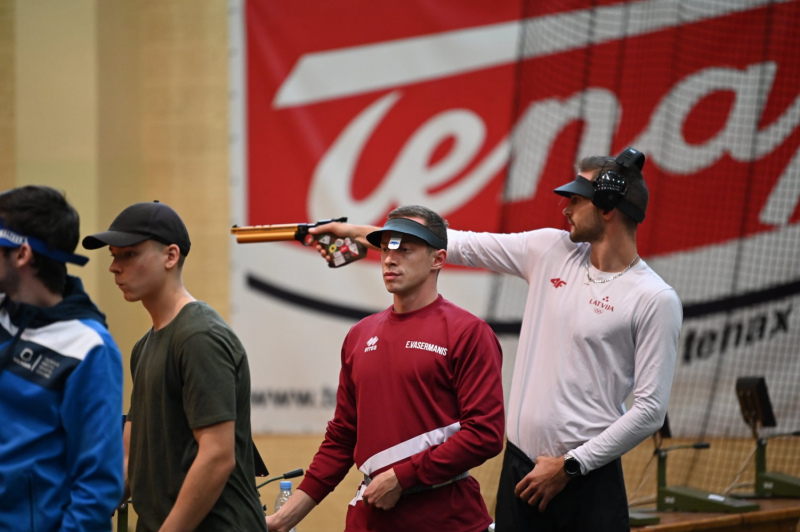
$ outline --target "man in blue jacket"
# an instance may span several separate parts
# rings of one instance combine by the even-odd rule
[[[79,238],[79,216],[60,192],[44,186],[25,186],[0,193],[0,530],[29,531],[111,531],[111,517],[123,494],[122,397],[122,357],[107,329],[105,318],[85,293],[79,278],[67,275],[66,263],[85,264],[88,259],[74,254]]]

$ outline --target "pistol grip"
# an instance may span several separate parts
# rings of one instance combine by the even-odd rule
[[[303,245],[310,246],[318,244],[326,250],[329,256],[329,267],[335,268],[340,267],[361,259],[365,257],[367,252],[367,248],[355,240],[348,237],[343,238],[330,233],[324,233],[319,235],[307,234],[303,241]]]

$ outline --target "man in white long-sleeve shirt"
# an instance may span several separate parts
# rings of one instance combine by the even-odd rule
[[[570,232],[546,228],[513,235],[448,231],[448,262],[520,276],[529,286],[507,411],[507,445],[498,492],[496,515],[497,531],[612,531],[629,529],[628,510],[620,457],[662,426],[672,385],[683,308],[675,292],[638,256],[635,231],[644,218],[649,196],[641,173],[645,156],[630,147],[617,157],[589,157],[582,160],[576,180],[554,191],[570,199],[563,212],[570,224]],[[363,240],[364,225],[335,229],[339,233]],[[633,391],[633,406],[626,412],[623,403]]]

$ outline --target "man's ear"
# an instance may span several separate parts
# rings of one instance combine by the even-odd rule
[[[171,244],[165,248],[165,252],[167,257],[165,264],[166,269],[171,269],[177,266],[180,258],[180,251],[179,247],[175,244]]]
[[[34,266],[34,257],[33,252],[29,244],[25,243],[19,247],[12,250],[11,257],[18,268],[28,265],[29,266]]]
[[[447,255],[447,251],[442,249],[438,249],[434,251],[434,258],[432,266],[432,269],[440,269],[445,265]]]

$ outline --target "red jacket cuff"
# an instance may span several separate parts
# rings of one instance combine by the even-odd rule
[[[411,460],[406,461],[393,466],[394,472],[403,490],[406,490],[418,484],[419,482]]]
[[[304,491],[306,493],[318,504],[332,491],[325,485],[315,478],[311,476],[306,475],[299,485],[297,489]]]

